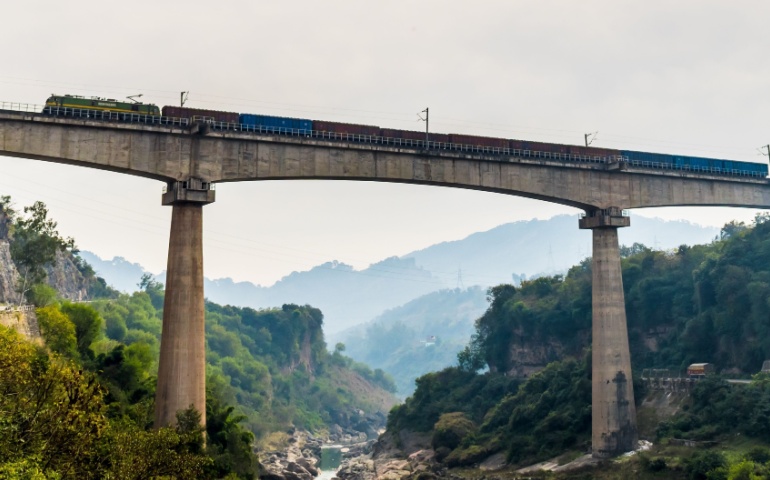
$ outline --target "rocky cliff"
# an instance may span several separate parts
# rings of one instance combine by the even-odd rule
[[[9,242],[2,235],[2,218],[0,218],[0,303],[18,303],[19,296],[15,289],[18,282],[19,276],[11,258]]]
[[[75,301],[81,301],[88,298],[88,287],[92,280],[85,277],[79,270],[71,253],[59,252],[56,261],[46,268],[47,276],[47,283],[56,290],[62,298]],[[10,229],[8,216],[0,209],[0,303],[18,304],[20,299],[17,287],[20,278],[19,273],[11,257],[10,248]]]
[[[30,307],[0,307],[0,325],[16,330],[18,332],[29,340],[35,342],[42,342],[42,338],[40,332],[34,308]]]

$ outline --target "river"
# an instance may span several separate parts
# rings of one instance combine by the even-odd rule
[[[342,445],[328,445],[321,447],[321,459],[319,465],[319,475],[315,478],[322,480],[328,480],[334,477],[340,465],[342,457]]]

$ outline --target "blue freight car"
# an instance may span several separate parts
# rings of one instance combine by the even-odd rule
[[[283,133],[309,135],[312,130],[312,120],[296,118],[271,116],[252,114],[240,114],[240,124],[247,130],[255,130],[270,133]]]
[[[622,154],[632,165],[651,168],[685,170],[758,177],[768,177],[768,164],[698,157],[631,151],[623,150]]]

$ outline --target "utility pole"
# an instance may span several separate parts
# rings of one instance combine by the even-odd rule
[[[768,157],[768,161],[770,161],[770,144],[760,147],[760,153],[763,155]],[[761,149],[763,148],[767,150],[767,153],[762,152]]]
[[[421,112],[421,113],[425,113],[425,118],[423,118],[419,113],[418,116],[419,120],[424,121],[425,121],[426,125],[425,142],[425,147],[426,151],[428,149],[429,135],[429,108],[426,107],[426,109],[422,111]]]
[[[586,147],[590,146],[593,141],[595,140],[598,133],[598,130],[597,132],[584,134],[585,145]]]
[[[189,91],[182,91],[180,95],[180,107],[184,107],[185,102],[186,102],[189,95]]]

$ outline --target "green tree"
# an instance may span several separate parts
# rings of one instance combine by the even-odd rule
[[[21,295],[26,295],[29,285],[40,283],[46,278],[45,266],[50,264],[55,260],[57,252],[63,252],[75,249],[74,240],[70,238],[65,239],[60,236],[56,229],[57,223],[48,218],[48,210],[43,202],[38,201],[29,207],[24,207],[25,217],[16,219],[13,228],[13,236],[10,245],[11,256],[21,275],[20,284],[17,289]]]
[[[40,470],[58,472],[70,478],[96,478],[94,465],[98,460],[98,442],[107,426],[107,421],[103,415],[102,392],[94,377],[55,357],[49,358],[11,331],[0,326],[0,420],[0,457],[8,462],[17,462],[27,458],[34,458]]]
[[[50,305],[57,301],[58,292],[53,288],[48,285],[40,283],[33,285],[28,291],[27,296],[28,302],[37,307],[42,307]]]
[[[75,330],[75,326],[67,315],[62,312],[58,306],[53,305],[37,309],[36,314],[43,338],[48,346],[53,351],[73,359],[78,357],[77,340]]]
[[[138,286],[141,290],[149,295],[153,306],[157,309],[161,309],[163,307],[164,297],[164,288],[163,284],[153,279],[152,275],[148,273],[142,275]]]
[[[83,358],[93,358],[93,353],[90,347],[100,334],[102,326],[102,319],[97,310],[87,304],[78,304],[66,302],[61,307],[62,312],[66,314],[75,326],[75,330],[77,341],[77,348]]]

